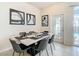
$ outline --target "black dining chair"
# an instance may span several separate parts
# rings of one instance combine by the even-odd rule
[[[53,54],[52,43],[55,50],[54,39],[54,35],[55,37],[54,33],[49,40],[48,42],[50,45],[52,56]]]
[[[35,56],[38,52],[40,57],[41,56],[41,52],[46,49],[47,55],[49,55],[47,50],[48,40],[49,42],[49,37],[45,38],[38,42],[40,43],[36,46],[30,48],[32,49],[30,51],[33,56]]]
[[[9,39],[12,45],[14,51],[12,55],[13,55],[13,57],[15,52],[19,53],[19,57],[22,52],[23,54],[24,56],[24,52],[27,52],[25,51],[31,48],[29,47],[28,47],[22,44],[17,44],[15,40],[13,40]]]

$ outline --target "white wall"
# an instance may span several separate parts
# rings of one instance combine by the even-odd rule
[[[9,2],[11,3],[0,3],[0,51],[4,49],[10,48],[11,46],[10,41],[9,43],[9,38],[13,35],[15,35],[16,36],[19,32],[26,31],[26,32],[34,30],[35,31],[40,31],[40,24],[41,26],[40,17],[40,10],[34,7],[33,6],[26,3],[20,3],[22,2],[17,3],[13,3]],[[26,13],[29,13],[37,15],[36,16],[36,25],[27,25],[29,26],[25,25],[10,25],[9,22],[10,18],[9,20],[10,17],[9,12],[10,8],[17,10],[22,11]]]
[[[48,29],[50,32],[54,32],[54,30],[55,20],[53,18],[55,15],[64,14],[64,44],[71,45],[73,44],[73,39],[74,41],[73,36],[73,17],[72,8],[70,7],[71,6],[65,3],[63,3],[61,4],[53,5],[48,8],[43,10],[42,13],[42,15],[48,14],[50,19],[49,20],[49,24],[50,22]],[[43,29],[44,31],[44,28]]]

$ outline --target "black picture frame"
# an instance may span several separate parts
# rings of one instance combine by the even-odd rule
[[[10,24],[13,25],[24,25],[25,23],[25,13],[24,12],[13,9],[10,9]]]
[[[36,16],[32,14],[26,13],[26,21],[27,25],[35,25],[36,23]]]
[[[43,27],[47,27],[48,25],[48,15],[43,15],[42,18],[42,25]]]

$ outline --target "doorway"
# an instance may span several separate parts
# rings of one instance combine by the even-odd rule
[[[64,14],[62,14],[54,16],[55,24],[54,28],[55,36],[55,41],[57,42],[64,43]]]
[[[74,23],[73,21],[74,32],[73,37],[74,35],[74,45],[79,46],[79,6],[75,6],[73,9],[74,13]]]

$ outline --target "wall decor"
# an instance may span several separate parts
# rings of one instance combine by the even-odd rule
[[[42,15],[42,26],[47,27],[48,25],[48,15],[44,15],[43,17]]]
[[[36,21],[36,16],[32,14],[28,14],[27,12],[26,17],[27,26],[28,25],[35,25]]]
[[[10,9],[10,24],[17,25],[24,25],[25,23],[25,13],[24,12],[12,9]]]

